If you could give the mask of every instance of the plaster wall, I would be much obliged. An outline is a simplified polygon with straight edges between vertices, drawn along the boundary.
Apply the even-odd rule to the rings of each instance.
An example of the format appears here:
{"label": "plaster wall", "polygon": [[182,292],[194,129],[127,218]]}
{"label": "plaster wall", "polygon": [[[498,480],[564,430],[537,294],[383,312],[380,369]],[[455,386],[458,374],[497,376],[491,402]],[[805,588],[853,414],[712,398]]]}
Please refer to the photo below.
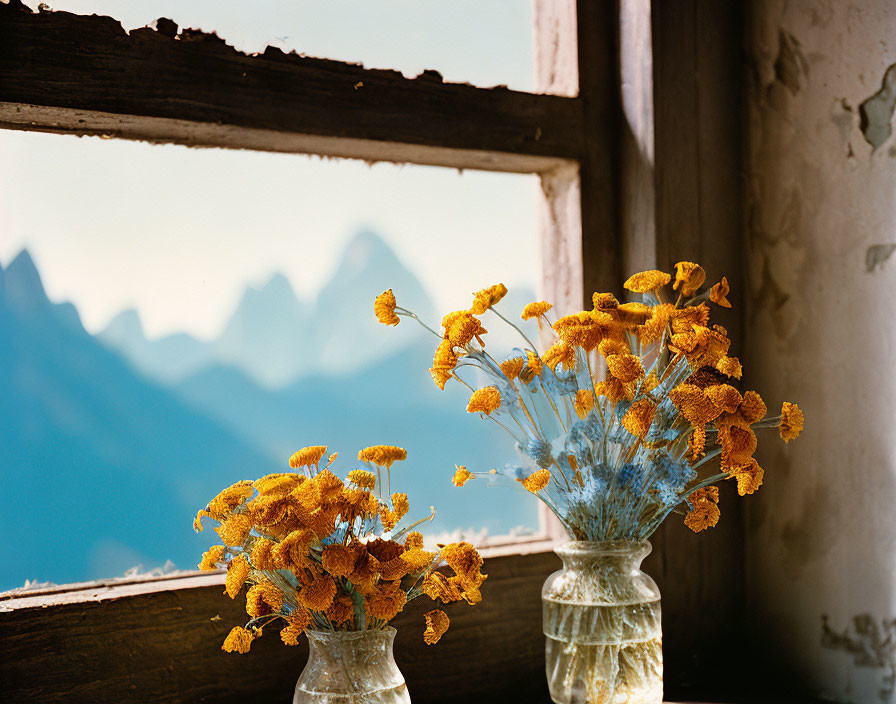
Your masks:
{"label": "plaster wall", "polygon": [[896,702],[892,681],[896,667],[896,315],[896,138],[892,135],[896,88],[896,3],[880,0],[841,2],[833,0],[759,0],[747,4],[748,109],[745,210],[748,281],[746,387],[760,390],[774,414],[783,400],[797,401],[806,413],[806,431],[790,446],[768,437],[759,456],[767,481],[758,494],[743,499],[747,512],[747,620],[759,648],[806,683],[815,695],[838,702]]}

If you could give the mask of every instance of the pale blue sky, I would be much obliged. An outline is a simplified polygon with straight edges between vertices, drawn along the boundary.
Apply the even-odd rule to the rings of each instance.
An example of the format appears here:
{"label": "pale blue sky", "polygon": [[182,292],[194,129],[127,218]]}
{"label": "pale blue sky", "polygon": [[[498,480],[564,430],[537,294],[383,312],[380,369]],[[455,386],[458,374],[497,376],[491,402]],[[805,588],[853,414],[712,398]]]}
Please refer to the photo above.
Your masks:
{"label": "pale blue sky", "polygon": [[[424,281],[441,309],[464,305],[470,291],[498,280],[534,287],[539,273],[535,177],[330,160],[288,155],[188,148],[0,130],[0,260],[4,265],[25,245],[32,251],[53,299],[75,301],[89,330],[98,330],[124,307],[137,307],[151,336],[185,329],[205,337],[217,333],[246,284],[260,285],[273,271],[283,270],[303,297],[311,297],[328,276],[345,241],[366,224],[380,232]],[[213,29],[239,48],[255,52],[268,43],[310,54],[393,67],[413,76],[425,68],[439,69],[447,79],[531,89],[531,12],[529,0],[426,2],[415,1],[237,2],[153,0],[142,2],[64,0],[52,4],[56,9],[114,15],[129,29],[165,15],[183,25]]]}

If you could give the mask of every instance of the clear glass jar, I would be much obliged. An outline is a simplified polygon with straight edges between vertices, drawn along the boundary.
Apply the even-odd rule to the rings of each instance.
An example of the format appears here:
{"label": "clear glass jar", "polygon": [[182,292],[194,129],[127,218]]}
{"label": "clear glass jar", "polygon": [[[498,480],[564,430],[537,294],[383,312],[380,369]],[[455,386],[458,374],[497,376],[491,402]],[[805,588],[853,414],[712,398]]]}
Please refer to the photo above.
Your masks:
{"label": "clear glass jar", "polygon": [[552,700],[560,704],[661,704],[663,692],[660,593],[653,579],[640,570],[640,563],[652,550],[649,542],[618,541],[614,542],[594,542],[574,541],[558,547],[556,551],[564,563],[563,569],[550,576],[543,587],[543,626],[546,639],[546,670]]}
{"label": "clear glass jar", "polygon": [[393,655],[394,628],[387,627],[381,630],[331,632],[306,630],[309,646],[309,659],[296,685],[293,704],[411,704],[403,676],[396,665]]}

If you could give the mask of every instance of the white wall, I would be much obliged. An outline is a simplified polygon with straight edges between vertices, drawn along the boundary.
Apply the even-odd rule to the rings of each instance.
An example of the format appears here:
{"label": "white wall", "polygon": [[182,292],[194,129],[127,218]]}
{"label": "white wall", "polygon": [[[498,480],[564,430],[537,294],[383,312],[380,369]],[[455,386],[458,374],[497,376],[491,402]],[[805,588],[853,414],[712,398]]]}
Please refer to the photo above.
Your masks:
{"label": "white wall", "polygon": [[[797,401],[806,413],[806,432],[789,447],[769,436],[759,458],[766,470],[766,484],[755,497],[748,497],[748,623],[756,624],[760,643],[778,653],[786,666],[796,667],[820,696],[843,702],[896,702],[896,695],[880,696],[888,668],[857,666],[849,653],[822,645],[822,614],[828,614],[831,628],[866,646],[871,642],[849,627],[854,616],[868,613],[879,628],[883,619],[896,619],[896,236],[896,138],[890,136],[874,151],[867,137],[879,142],[893,123],[896,89],[865,105],[872,119],[864,134],[860,126],[860,105],[879,91],[889,66],[896,64],[896,3],[879,0],[858,1],[766,0],[746,3],[749,108],[746,202],[749,290],[746,329],[748,333],[748,385],[761,391],[773,413],[784,399]],[[890,654],[883,653],[881,663],[896,664],[896,620]]]}

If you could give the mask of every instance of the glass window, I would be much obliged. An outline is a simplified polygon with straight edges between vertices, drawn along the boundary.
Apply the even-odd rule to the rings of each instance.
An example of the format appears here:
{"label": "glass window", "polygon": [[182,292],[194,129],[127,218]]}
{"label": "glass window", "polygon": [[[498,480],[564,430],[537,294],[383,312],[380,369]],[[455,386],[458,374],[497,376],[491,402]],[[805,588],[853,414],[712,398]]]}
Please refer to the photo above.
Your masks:
{"label": "glass window", "polygon": [[[180,147],[0,130],[0,340],[0,446],[0,475],[13,492],[1,519],[4,536],[18,535],[27,525],[27,539],[8,541],[0,577],[0,590],[20,586],[28,579],[60,583],[120,575],[133,566],[193,568],[214,533],[192,534],[192,516],[220,489],[234,481],[283,470],[290,453],[304,445],[325,444],[342,454],[335,468],[345,475],[361,447],[383,443],[406,447],[409,459],[393,468],[393,486],[408,490],[413,516],[438,509],[431,530],[506,533],[537,528],[536,502],[517,488],[452,487],[453,463],[484,470],[513,459],[515,451],[500,429],[464,412],[468,391],[457,384],[438,391],[428,374],[436,339],[409,319],[390,329],[374,322],[373,297],[391,286],[401,302],[437,325],[443,312],[470,306],[472,291],[502,280],[512,291],[502,306],[510,317],[535,297],[540,268],[535,225],[537,177],[322,159],[291,155]],[[494,324],[494,346],[504,349],[515,343]]]}

